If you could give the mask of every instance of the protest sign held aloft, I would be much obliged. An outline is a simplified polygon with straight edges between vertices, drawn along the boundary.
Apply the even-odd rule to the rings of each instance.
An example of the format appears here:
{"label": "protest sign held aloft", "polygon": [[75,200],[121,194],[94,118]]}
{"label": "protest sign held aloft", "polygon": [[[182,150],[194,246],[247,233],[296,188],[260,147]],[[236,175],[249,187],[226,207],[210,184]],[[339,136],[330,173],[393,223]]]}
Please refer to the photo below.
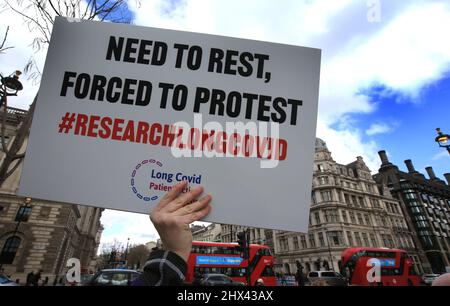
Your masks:
{"label": "protest sign held aloft", "polygon": [[55,22],[35,111],[19,193],[36,198],[143,213],[148,213],[166,191],[180,180],[190,181],[190,188],[202,184],[207,192],[213,194],[213,210],[205,221],[305,232],[308,226],[320,69],[320,49],[185,32],[90,21],[74,21],[58,17]]}

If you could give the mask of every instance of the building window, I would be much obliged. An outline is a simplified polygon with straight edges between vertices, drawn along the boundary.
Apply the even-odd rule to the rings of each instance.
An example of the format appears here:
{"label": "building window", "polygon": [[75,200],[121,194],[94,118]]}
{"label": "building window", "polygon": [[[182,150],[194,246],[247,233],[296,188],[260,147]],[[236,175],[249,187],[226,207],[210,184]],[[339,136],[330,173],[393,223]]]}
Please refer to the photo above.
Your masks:
{"label": "building window", "polygon": [[357,246],[362,246],[362,243],[360,235],[358,232],[355,232],[355,238]]}
{"label": "building window", "polygon": [[376,247],[377,245],[375,237],[375,235],[371,233],[370,235],[370,239],[373,247]]}
{"label": "building window", "polygon": [[325,245],[323,234],[320,232],[318,234],[319,243],[321,247],[324,247]]}
{"label": "building window", "polygon": [[331,191],[323,191],[322,193],[321,191],[322,200],[326,202],[331,201],[332,201],[332,198]]}
{"label": "building window", "polygon": [[415,192],[414,191],[409,189],[410,190],[406,190],[404,193],[405,197],[410,200],[418,199],[418,198]]}
{"label": "building window", "polygon": [[358,220],[358,224],[363,225],[364,224],[363,219],[361,213],[359,213],[357,214]]}
{"label": "building window", "polygon": [[329,234],[328,236],[330,241],[333,246],[339,246],[343,245],[342,236],[342,232],[334,231],[327,233]]}
{"label": "building window", "polygon": [[353,246],[354,245],[352,236],[350,231],[348,231],[346,232],[347,236],[347,239],[349,243],[349,246]]}
{"label": "building window", "polygon": [[12,264],[16,255],[18,249],[21,243],[21,239],[16,236],[14,236],[7,239],[3,247],[2,251],[0,255],[0,263],[5,264]]}
{"label": "building window", "polygon": [[303,249],[307,249],[307,246],[306,239],[305,235],[302,235],[300,238],[301,244]]}
{"label": "building window", "polygon": [[372,205],[374,208],[380,208],[380,204],[378,199],[371,199]]}
{"label": "building window", "polygon": [[321,223],[320,216],[319,212],[315,212],[314,216],[315,216],[316,225],[320,224]]}
{"label": "building window", "polygon": [[324,170],[325,170],[323,165],[321,164],[316,165],[318,166],[318,171],[320,172],[324,172]]}
{"label": "building window", "polygon": [[332,221],[336,223],[340,222],[339,213],[337,210],[333,210],[331,211]]}
{"label": "building window", "polygon": [[351,223],[356,224],[356,222],[355,215],[353,211],[351,211],[349,212]]}
{"label": "building window", "polygon": [[319,185],[325,185],[329,183],[329,180],[327,176],[323,176],[318,178],[319,182]]}
{"label": "building window", "polygon": [[26,206],[21,206],[18,211],[16,215],[15,222],[27,222],[31,214],[32,207]]}
{"label": "building window", "polygon": [[294,250],[298,250],[299,248],[299,244],[298,237],[296,236],[294,237],[293,238],[293,244]]}
{"label": "building window", "polygon": [[52,207],[42,207],[40,210],[39,214],[39,218],[43,218],[45,219],[49,217],[50,216],[51,208]]}
{"label": "building window", "polygon": [[363,197],[358,197],[359,203],[361,207],[366,207],[365,202]]}
{"label": "building window", "polygon": [[347,212],[343,210],[342,212],[341,210],[342,218],[344,223],[348,223],[347,214]]}
{"label": "building window", "polygon": [[391,236],[389,235],[382,235],[384,245],[387,247],[391,248],[394,247],[394,244]]}
{"label": "building window", "polygon": [[367,233],[362,233],[363,240],[364,242],[364,246],[369,246],[369,242],[368,238]]}
{"label": "building window", "polygon": [[329,223],[327,222],[331,223],[335,223],[338,222],[336,212],[335,210],[326,210],[325,213],[326,222]]}
{"label": "building window", "polygon": [[315,248],[316,246],[315,238],[314,234],[309,234],[309,240],[310,246],[311,248]]}
{"label": "building window", "polygon": [[344,194],[344,200],[346,204],[351,204],[349,197],[349,195],[348,194]]}
{"label": "building window", "polygon": [[280,247],[281,251],[287,251],[289,250],[287,238],[286,237],[282,237],[281,239],[280,237]]}
{"label": "building window", "polygon": [[397,204],[393,204],[393,208],[395,213],[400,214],[399,208]]}
{"label": "building window", "polygon": [[364,216],[366,224],[366,225],[371,226],[372,225],[370,219],[369,215],[365,214]]}

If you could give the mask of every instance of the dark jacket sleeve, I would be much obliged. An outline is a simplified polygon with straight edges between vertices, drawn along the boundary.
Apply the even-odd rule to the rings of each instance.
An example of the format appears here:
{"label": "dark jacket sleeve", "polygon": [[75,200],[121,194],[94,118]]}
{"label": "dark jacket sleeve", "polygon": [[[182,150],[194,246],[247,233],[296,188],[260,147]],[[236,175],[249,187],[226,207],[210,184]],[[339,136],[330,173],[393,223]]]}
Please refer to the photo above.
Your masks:
{"label": "dark jacket sleeve", "polygon": [[159,286],[182,285],[187,271],[187,263],[179,256],[175,253],[169,251],[157,250],[151,253],[149,258],[144,267],[144,271],[133,283],[134,286]]}

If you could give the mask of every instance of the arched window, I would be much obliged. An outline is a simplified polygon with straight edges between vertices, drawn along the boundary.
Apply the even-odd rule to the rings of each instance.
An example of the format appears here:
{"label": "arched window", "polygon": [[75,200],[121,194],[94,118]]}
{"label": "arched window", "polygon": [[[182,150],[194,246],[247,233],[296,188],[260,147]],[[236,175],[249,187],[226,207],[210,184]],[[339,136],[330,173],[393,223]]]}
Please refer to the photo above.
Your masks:
{"label": "arched window", "polygon": [[12,264],[16,255],[18,249],[21,243],[21,239],[20,238],[16,236],[11,236],[13,237],[8,238],[5,243],[3,247],[2,251],[0,255],[0,263],[5,264]]}

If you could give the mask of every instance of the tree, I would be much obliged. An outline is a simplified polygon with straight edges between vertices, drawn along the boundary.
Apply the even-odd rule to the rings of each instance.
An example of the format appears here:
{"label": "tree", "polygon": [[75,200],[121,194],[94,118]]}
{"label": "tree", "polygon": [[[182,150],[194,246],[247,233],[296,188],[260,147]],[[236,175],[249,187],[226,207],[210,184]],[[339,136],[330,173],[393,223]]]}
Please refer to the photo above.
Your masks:
{"label": "tree", "polygon": [[100,269],[109,268],[112,262],[115,262],[116,260],[121,254],[124,248],[124,245],[120,242],[118,240],[114,239],[114,241],[110,243],[103,244],[101,252],[99,256],[98,255],[99,261],[98,266]]}
{"label": "tree", "polygon": [[[107,20],[114,22],[126,23],[130,23],[130,17],[125,14],[127,5],[126,0],[104,0],[100,1],[92,0],[31,0],[27,1],[19,0],[4,0],[3,9],[8,9],[14,12],[23,18],[27,23],[30,30],[36,33],[33,43],[34,51],[39,51],[42,47],[50,42],[52,28],[56,16],[60,16],[88,20],[98,20],[102,21]],[[4,141],[5,135],[5,125],[7,117],[7,101],[5,97],[1,123],[2,149],[5,153],[5,158],[1,161],[0,168],[0,188],[5,181],[18,167],[25,156],[25,152],[21,152],[30,129],[34,112],[34,108],[38,94],[36,94],[26,116],[23,118],[17,133],[8,149]],[[29,73],[31,78],[37,81],[40,79],[41,74],[32,56],[24,68],[25,73]],[[9,28],[7,28],[6,34],[0,48],[0,52],[9,48],[4,46]]]}
{"label": "tree", "polygon": [[9,47],[5,46],[5,45],[7,38],[9,30],[9,26],[7,26],[5,33],[5,34],[2,41],[0,45],[0,54],[9,49],[14,48],[10,46]]}
{"label": "tree", "polygon": [[128,256],[127,255],[128,261],[128,267],[136,267],[136,269],[144,268],[143,267],[143,266],[147,260],[150,252],[146,246],[144,245],[137,245],[130,248]]}

